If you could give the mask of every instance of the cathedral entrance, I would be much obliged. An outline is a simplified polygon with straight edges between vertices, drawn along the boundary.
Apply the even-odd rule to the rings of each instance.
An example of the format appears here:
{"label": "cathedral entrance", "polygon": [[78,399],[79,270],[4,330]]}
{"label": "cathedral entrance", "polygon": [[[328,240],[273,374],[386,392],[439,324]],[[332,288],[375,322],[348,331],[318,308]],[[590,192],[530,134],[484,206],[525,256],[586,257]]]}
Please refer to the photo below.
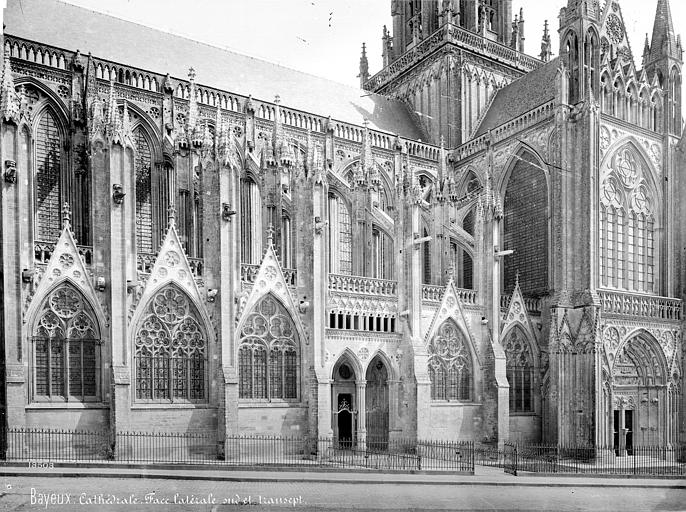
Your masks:
{"label": "cathedral entrance", "polygon": [[614,410],[613,425],[613,443],[615,454],[619,456],[629,455],[633,455],[633,426],[634,410]]}
{"label": "cathedral entrance", "polygon": [[669,442],[670,422],[676,421],[665,413],[669,408],[667,392],[667,367],[660,347],[647,335],[638,335],[627,342],[616,355],[612,375],[612,391],[613,395],[612,414],[612,439],[615,452],[618,456],[632,455],[635,446],[661,446]]}
{"label": "cathedral entrance", "polygon": [[335,443],[338,448],[349,449],[355,446],[357,442],[357,431],[358,415],[357,406],[358,400],[356,396],[357,387],[356,382],[356,376],[351,362],[344,358],[335,365],[333,372],[332,397],[332,425]]}
{"label": "cathedral entrance", "polygon": [[389,404],[388,381],[388,371],[383,361],[380,357],[376,357],[369,365],[366,375],[366,390],[365,394],[366,410],[367,447],[372,450],[386,450],[388,447],[389,425]]}

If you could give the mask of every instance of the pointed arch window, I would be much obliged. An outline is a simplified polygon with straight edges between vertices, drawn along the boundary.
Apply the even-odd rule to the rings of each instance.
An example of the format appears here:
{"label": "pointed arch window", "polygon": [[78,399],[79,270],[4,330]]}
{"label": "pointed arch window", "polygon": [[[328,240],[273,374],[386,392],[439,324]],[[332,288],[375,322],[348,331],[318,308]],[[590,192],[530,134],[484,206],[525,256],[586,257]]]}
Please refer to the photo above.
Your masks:
{"label": "pointed arch window", "polygon": [[549,233],[548,220],[549,214],[547,178],[542,168],[541,160],[529,151],[524,151],[517,159],[510,173],[504,199],[503,248],[515,250],[514,254],[504,259],[504,293],[513,293],[518,274],[521,288],[524,295],[539,296],[548,293],[549,271]]}
{"label": "pointed arch window", "polygon": [[376,226],[373,226],[372,235],[372,263],[373,277],[379,279],[384,279],[389,280],[393,279],[393,265],[394,261],[393,244],[392,238],[383,230]]}
{"label": "pointed arch window", "polygon": [[136,400],[146,402],[207,402],[207,337],[198,311],[184,292],[170,285],[155,293],[147,306],[135,336],[136,386]]}
{"label": "pointed arch window", "polygon": [[240,333],[239,356],[239,398],[258,400],[295,400],[299,399],[300,355],[299,339],[292,318],[278,300],[270,295],[266,295],[256,306],[246,319]]}
{"label": "pointed arch window", "polygon": [[88,402],[99,401],[101,394],[100,333],[94,312],[81,293],[73,286],[66,284],[52,291],[44,302],[33,329],[32,348],[33,348],[32,395],[34,401],[73,401]]}
{"label": "pointed arch window", "polygon": [[428,371],[431,382],[431,400],[468,401],[473,400],[473,370],[472,360],[467,341],[461,330],[451,319],[442,324],[428,347]]}
{"label": "pointed arch window", "polygon": [[331,273],[341,274],[352,275],[352,228],[350,212],[346,203],[339,195],[331,193],[328,198],[329,228],[329,267]]}
{"label": "pointed arch window", "polygon": [[525,335],[519,327],[515,327],[509,332],[504,344],[506,359],[506,369],[509,386],[509,408],[511,413],[529,413],[534,412],[534,363],[529,343]]}
{"label": "pointed arch window", "polygon": [[59,237],[61,229],[61,205],[64,200],[62,189],[62,150],[63,145],[61,132],[54,114],[49,107],[43,113],[38,121],[35,136],[36,179],[35,184],[35,213],[36,239],[45,242],[55,242]]}
{"label": "pointed arch window", "polygon": [[160,241],[157,235],[158,228],[153,221],[152,182],[152,157],[151,146],[140,125],[134,130],[133,138],[136,149],[135,158],[136,214],[136,245],[138,253],[155,253]]}
{"label": "pointed arch window", "polygon": [[[425,284],[431,284],[432,273],[431,270],[431,241],[424,241],[422,245],[422,282]],[[425,227],[423,230],[423,237],[428,239],[429,233]]]}
{"label": "pointed arch window", "polygon": [[645,178],[647,170],[641,160],[630,147],[623,147],[613,157],[610,163],[610,171],[602,182],[599,220],[600,224],[599,235],[600,280],[602,286],[612,288],[651,293],[656,291],[655,276],[657,272],[657,263],[655,251],[655,219],[658,213],[654,211],[655,200]]}
{"label": "pointed arch window", "polygon": [[241,216],[242,252],[242,262],[248,264],[258,265],[262,257],[262,201],[259,188],[257,184],[250,176],[241,181]]}

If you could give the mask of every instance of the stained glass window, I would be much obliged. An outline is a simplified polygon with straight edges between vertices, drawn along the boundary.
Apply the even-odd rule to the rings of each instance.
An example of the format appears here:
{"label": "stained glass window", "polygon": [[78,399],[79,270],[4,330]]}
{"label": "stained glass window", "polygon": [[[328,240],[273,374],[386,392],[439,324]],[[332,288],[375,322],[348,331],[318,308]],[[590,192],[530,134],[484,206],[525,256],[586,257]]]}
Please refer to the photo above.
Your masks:
{"label": "stained glass window", "polygon": [[350,214],[348,207],[344,200],[338,194],[329,194],[329,247],[330,269],[332,273],[344,274],[348,275],[352,274],[352,228]]}
{"label": "stained glass window", "polygon": [[298,400],[299,360],[299,341],[292,319],[283,306],[273,297],[268,295],[259,302],[245,321],[240,333],[239,362],[239,397],[243,399],[261,399]]}
{"label": "stained glass window", "polygon": [[647,170],[633,150],[625,147],[616,154],[610,164],[610,171],[603,181],[601,189],[599,242],[600,256],[600,277],[602,285],[607,287],[652,293],[655,289],[656,262],[655,257],[655,213],[653,209],[654,202],[645,177]]}
{"label": "stained glass window", "polygon": [[61,171],[62,143],[59,129],[54,114],[48,109],[42,115],[37,125],[36,138],[36,239],[41,241],[54,242],[59,238],[61,227]]}
{"label": "stained glass window", "polygon": [[135,339],[136,377],[136,396],[138,400],[163,402],[172,401],[207,401],[207,349],[206,336],[197,310],[185,293],[175,287],[170,285],[157,292],[151,300],[139,325]]}
{"label": "stained glass window", "polygon": [[465,338],[462,332],[451,319],[442,324],[428,347],[428,371],[431,382],[431,400],[441,400],[468,401],[472,400],[472,382],[473,376],[471,355]]}
{"label": "stained glass window", "polygon": [[100,393],[100,336],[93,310],[77,289],[70,285],[65,285],[52,291],[44,303],[33,330],[33,397],[35,401],[56,400],[64,400],[93,401],[98,400]]}
{"label": "stained glass window", "polygon": [[152,164],[150,144],[145,136],[142,128],[138,127],[134,132],[134,142],[136,147],[135,160],[136,214],[136,235],[137,251],[144,253],[152,253],[156,252],[153,240],[153,224],[152,203],[151,196]]}
{"label": "stained glass window", "polygon": [[517,326],[509,332],[504,344],[507,362],[506,367],[508,383],[510,387],[509,392],[509,404],[510,412],[516,413],[521,412],[525,413],[534,411],[533,393],[534,377],[534,369],[533,360],[529,344],[523,332]]}
{"label": "stained glass window", "polygon": [[261,262],[262,254],[262,202],[259,187],[250,177],[241,182],[241,221],[242,249],[241,254],[243,263],[256,265]]}

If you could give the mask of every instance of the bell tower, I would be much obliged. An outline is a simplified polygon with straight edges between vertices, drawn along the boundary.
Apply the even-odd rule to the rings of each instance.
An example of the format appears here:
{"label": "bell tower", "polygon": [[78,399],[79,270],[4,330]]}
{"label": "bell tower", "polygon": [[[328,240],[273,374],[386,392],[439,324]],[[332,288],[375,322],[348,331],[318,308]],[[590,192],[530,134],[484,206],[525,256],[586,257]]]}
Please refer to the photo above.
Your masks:
{"label": "bell tower", "polygon": [[403,100],[409,105],[426,134],[425,140],[438,145],[442,137],[448,147],[454,147],[466,141],[475,133],[497,90],[543,64],[536,58],[524,55],[524,21],[523,10],[513,19],[512,0],[391,0],[391,11],[393,22],[392,36],[385,26],[382,33],[382,51],[384,68],[365,82],[363,87],[367,90]]}
{"label": "bell tower", "polygon": [[559,34],[560,38],[560,54],[568,74],[566,86],[563,92],[563,102],[572,105],[595,98],[599,90],[599,69],[600,55],[599,24],[602,13],[598,0],[568,0],[568,6],[561,9]]}
{"label": "bell tower", "polygon": [[646,41],[644,52],[644,65],[650,79],[656,76],[664,92],[664,132],[678,137],[682,134],[681,99],[682,82],[681,73],[683,62],[682,57],[683,53],[680,36],[675,35],[669,0],[658,0],[656,15],[650,44]]}

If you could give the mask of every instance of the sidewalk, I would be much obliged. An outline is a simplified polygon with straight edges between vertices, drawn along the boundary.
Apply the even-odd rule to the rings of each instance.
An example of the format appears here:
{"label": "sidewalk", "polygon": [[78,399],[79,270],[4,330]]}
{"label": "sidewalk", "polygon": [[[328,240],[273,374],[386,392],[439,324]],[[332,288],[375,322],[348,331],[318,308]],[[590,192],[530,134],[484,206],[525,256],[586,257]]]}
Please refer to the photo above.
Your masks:
{"label": "sidewalk", "polygon": [[46,469],[7,465],[0,467],[0,476],[10,477],[103,478],[132,478],[194,480],[236,482],[298,482],[356,484],[398,484],[529,487],[577,487],[652,488],[686,489],[686,479],[628,478],[616,478],[580,476],[538,476],[534,474],[516,477],[505,473],[501,469],[477,466],[474,476],[464,475],[420,473],[385,473],[357,471],[353,472],[331,471],[298,471],[290,468],[269,471],[227,467],[203,467],[173,466],[159,467],[143,466],[139,467],[106,465],[85,467],[81,466]]}

